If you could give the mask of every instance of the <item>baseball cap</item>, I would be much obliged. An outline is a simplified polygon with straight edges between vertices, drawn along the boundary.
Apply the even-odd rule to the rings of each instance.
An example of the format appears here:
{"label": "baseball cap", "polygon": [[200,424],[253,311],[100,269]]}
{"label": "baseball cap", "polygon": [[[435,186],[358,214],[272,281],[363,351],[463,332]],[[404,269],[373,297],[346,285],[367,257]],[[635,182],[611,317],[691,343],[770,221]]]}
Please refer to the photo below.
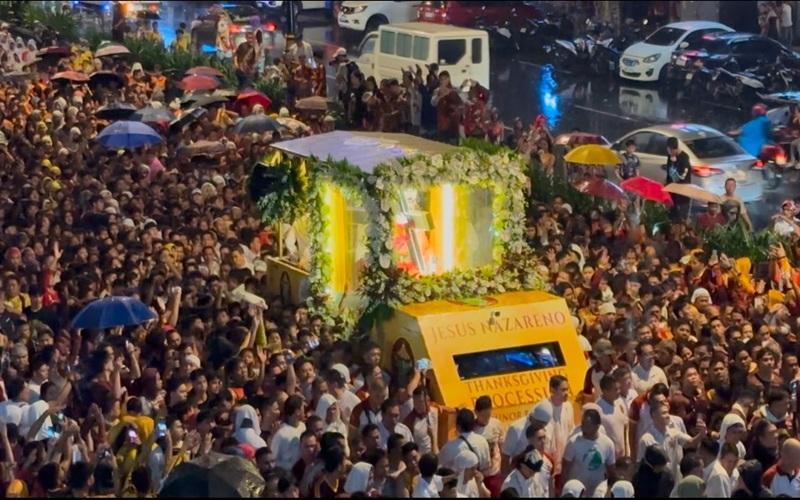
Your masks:
{"label": "baseball cap", "polygon": [[535,405],[529,414],[529,419],[530,419],[545,423],[549,423],[552,419],[552,407],[549,401],[542,401]]}
{"label": "baseball cap", "polygon": [[609,340],[602,338],[596,341],[593,347],[592,352],[597,356],[612,355],[614,352],[613,346]]}

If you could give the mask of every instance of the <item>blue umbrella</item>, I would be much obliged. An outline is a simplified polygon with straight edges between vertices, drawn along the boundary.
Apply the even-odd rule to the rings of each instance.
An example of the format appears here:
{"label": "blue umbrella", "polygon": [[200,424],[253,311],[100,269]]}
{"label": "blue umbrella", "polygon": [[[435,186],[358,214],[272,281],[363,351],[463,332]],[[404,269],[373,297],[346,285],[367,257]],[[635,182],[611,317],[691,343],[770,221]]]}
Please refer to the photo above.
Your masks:
{"label": "blue umbrella", "polygon": [[156,318],[155,314],[141,301],[132,297],[114,296],[96,300],[85,306],[75,317],[72,322],[72,329],[106,329],[121,326],[137,325]]}
{"label": "blue umbrella", "polygon": [[130,149],[146,145],[156,144],[162,142],[162,137],[151,127],[145,123],[133,121],[118,121],[104,128],[96,138],[105,147],[111,149]]}

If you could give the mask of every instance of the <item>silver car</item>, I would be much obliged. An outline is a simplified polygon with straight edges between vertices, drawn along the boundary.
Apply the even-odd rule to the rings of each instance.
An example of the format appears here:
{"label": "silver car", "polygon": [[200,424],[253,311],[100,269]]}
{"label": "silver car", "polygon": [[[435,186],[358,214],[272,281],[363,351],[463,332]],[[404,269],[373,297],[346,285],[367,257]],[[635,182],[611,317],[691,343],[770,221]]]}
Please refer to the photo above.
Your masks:
{"label": "silver car", "polygon": [[669,125],[659,125],[637,130],[622,137],[610,147],[620,153],[625,150],[625,144],[631,139],[636,145],[636,152],[641,162],[640,175],[662,182],[666,179],[665,166],[667,154],[666,142],[668,137],[677,137],[680,149],[688,154],[692,167],[692,183],[718,195],[724,194],[724,185],[727,178],[734,178],[737,183],[736,193],[746,202],[759,201],[763,195],[763,173],[752,168],[758,159],[749,154],[732,138],[712,128],[703,125],[678,123]]}

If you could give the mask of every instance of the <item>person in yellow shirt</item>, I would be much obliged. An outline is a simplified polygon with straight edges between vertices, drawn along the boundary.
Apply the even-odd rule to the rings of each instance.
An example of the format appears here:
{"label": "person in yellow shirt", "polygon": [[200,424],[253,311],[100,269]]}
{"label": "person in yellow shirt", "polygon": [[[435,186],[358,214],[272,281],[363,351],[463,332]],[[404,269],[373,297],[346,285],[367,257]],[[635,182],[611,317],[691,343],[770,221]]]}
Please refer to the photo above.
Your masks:
{"label": "person in yellow shirt", "polygon": [[158,25],[156,21],[152,21],[152,26],[150,30],[146,32],[147,37],[152,41],[159,44],[163,44],[163,40],[161,35],[159,31]]}
{"label": "person in yellow shirt", "polygon": [[21,292],[20,290],[18,278],[12,275],[6,278],[6,295],[5,308],[11,313],[17,315],[21,315],[24,309],[30,307],[31,302],[29,295]]}

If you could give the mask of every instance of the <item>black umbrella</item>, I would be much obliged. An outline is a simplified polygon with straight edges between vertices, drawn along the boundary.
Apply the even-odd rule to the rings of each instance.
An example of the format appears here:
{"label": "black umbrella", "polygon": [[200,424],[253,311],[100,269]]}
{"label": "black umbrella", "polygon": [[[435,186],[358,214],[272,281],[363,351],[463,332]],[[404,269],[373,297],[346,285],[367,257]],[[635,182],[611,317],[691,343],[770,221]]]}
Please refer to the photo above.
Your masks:
{"label": "black umbrella", "polygon": [[255,114],[239,120],[234,127],[234,132],[238,134],[257,133],[259,134],[267,132],[278,131],[281,127],[279,123],[274,119],[262,114]]}
{"label": "black umbrella", "polygon": [[116,85],[122,87],[125,83],[124,78],[119,74],[109,71],[98,71],[91,74],[89,84],[91,87]]}
{"label": "black umbrella", "polygon": [[192,123],[198,120],[208,112],[208,110],[202,107],[198,107],[186,112],[178,118],[169,123],[169,133],[175,133],[183,129],[183,127]]}
{"label": "black umbrella", "polygon": [[219,95],[201,94],[199,95],[193,95],[189,98],[183,100],[182,105],[184,107],[203,107],[215,104],[229,102],[229,98]]}
{"label": "black umbrella", "polygon": [[34,78],[37,74],[26,71],[14,71],[0,75],[0,80],[9,81],[22,81]]}
{"label": "black umbrella", "polygon": [[71,53],[71,49],[69,47],[61,46],[53,46],[40,49],[36,55],[48,64],[52,65],[56,63],[61,59],[70,57]]}
{"label": "black umbrella", "polygon": [[159,497],[166,498],[208,498],[212,497],[235,498],[260,497],[266,483],[252,462],[240,457],[211,452],[190,462],[179,465],[170,473],[159,493]]}
{"label": "black umbrella", "polygon": [[125,120],[132,116],[131,115],[137,111],[136,107],[130,104],[122,102],[124,103],[114,103],[101,107],[95,112],[95,116],[100,119],[112,121],[119,120]]}

